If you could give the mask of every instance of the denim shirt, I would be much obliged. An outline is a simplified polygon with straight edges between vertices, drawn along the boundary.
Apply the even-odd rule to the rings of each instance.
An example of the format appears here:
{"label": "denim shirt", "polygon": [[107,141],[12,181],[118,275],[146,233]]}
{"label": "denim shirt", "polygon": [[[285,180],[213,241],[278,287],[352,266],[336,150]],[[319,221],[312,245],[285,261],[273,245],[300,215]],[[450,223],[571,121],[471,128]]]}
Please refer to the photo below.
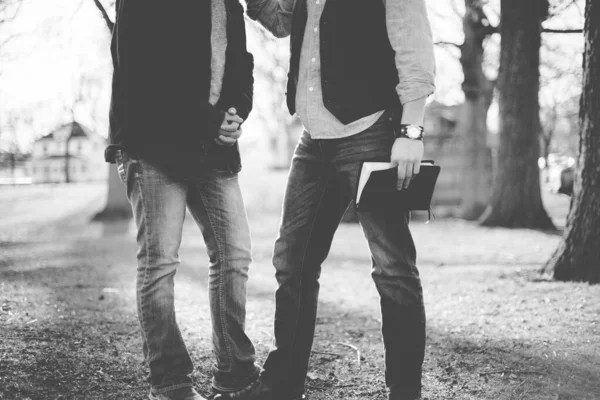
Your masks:
{"label": "denim shirt", "polygon": [[383,114],[384,110],[365,117],[346,125],[337,119],[326,107],[324,103],[321,79],[320,44],[320,35],[319,22],[327,0],[308,0],[307,5],[308,17],[300,57],[300,70],[296,100],[297,113],[305,129],[313,139],[328,139],[348,137],[361,132],[372,126]]}
{"label": "denim shirt", "polygon": [[[391,45],[396,53],[396,65],[399,76],[399,83],[396,89],[402,104],[428,96],[434,92],[435,63],[431,30],[424,0],[382,0],[386,8],[386,24]],[[297,100],[297,113],[312,137],[344,137],[366,129],[377,119],[380,113],[375,114],[345,126],[325,109],[320,92],[320,84],[314,82],[320,81],[320,69],[312,64],[317,62],[319,40],[313,38],[307,42],[308,35],[318,33],[317,21],[325,4],[325,0],[308,0],[309,18],[302,49]],[[277,37],[284,37],[290,34],[295,0],[247,0],[247,12],[250,17],[257,20]],[[315,103],[315,96],[321,96],[319,104]]]}
{"label": "denim shirt", "polygon": [[209,100],[209,104],[216,105],[220,97],[223,84],[223,79],[225,70],[227,42],[227,12],[224,0],[212,0],[211,11],[211,20],[212,24],[211,41],[211,82]]}

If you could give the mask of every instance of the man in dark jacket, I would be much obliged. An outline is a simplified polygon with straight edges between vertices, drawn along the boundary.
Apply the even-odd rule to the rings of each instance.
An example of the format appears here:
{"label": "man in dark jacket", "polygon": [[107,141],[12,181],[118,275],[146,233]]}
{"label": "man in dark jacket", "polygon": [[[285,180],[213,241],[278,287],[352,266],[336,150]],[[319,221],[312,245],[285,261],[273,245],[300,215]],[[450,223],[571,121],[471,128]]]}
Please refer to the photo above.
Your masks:
{"label": "man in dark jacket", "polygon": [[[279,286],[276,293],[275,344],[266,361],[259,381],[243,394],[220,397],[244,400],[302,400],[315,328],[321,266],[327,255],[335,232],[344,212],[356,194],[362,162],[391,162],[398,167],[398,191],[408,186],[412,176],[418,174],[423,151],[423,122],[426,99],[434,90],[434,62],[432,38],[424,0],[247,0],[249,15],[278,37],[291,36],[291,55],[287,99],[290,112],[298,115],[305,128],[294,155],[288,180],[279,237],[276,242],[273,259]],[[425,317],[421,284],[417,268],[415,247],[408,227],[409,215],[405,209],[396,206],[358,213],[372,257],[372,276],[381,299],[382,331],[385,348],[386,378],[390,400],[414,400],[421,397],[421,371],[425,347]]]}
{"label": "man in dark jacket", "polygon": [[114,66],[113,89],[110,116],[110,143],[105,153],[106,161],[116,163],[133,209],[138,232],[137,305],[142,334],[144,356],[149,368],[150,400],[198,400],[203,399],[192,387],[193,365],[176,322],[174,307],[174,278],[179,262],[178,252],[187,207],[202,231],[209,256],[209,294],[215,359],[212,386],[219,393],[235,393],[250,386],[258,377],[254,347],[244,331],[247,275],[251,257],[249,229],[237,175],[241,167],[237,141],[241,133],[239,127],[251,110],[253,93],[253,57],[247,52],[243,9],[237,0],[187,1],[117,0],[117,18],[111,46]]}

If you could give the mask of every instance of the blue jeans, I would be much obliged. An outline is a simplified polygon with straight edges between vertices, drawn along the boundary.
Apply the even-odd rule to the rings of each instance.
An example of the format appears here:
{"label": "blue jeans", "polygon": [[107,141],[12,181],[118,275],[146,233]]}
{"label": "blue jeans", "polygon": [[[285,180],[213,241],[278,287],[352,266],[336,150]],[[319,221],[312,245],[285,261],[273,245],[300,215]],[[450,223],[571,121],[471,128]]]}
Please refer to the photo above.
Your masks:
{"label": "blue jeans", "polygon": [[[305,132],[297,145],[288,180],[279,235],[274,248],[274,263],[278,285],[276,296],[275,329],[275,345],[264,365],[263,380],[284,398],[296,396],[303,392],[313,340],[317,310],[321,265],[328,255],[334,234],[346,209],[355,196],[362,161],[389,161],[394,138],[391,122],[388,117],[382,117],[373,127],[361,133],[347,138],[314,140]],[[358,217],[368,244],[372,259],[372,277],[379,293],[382,316],[382,331],[385,348],[386,382],[391,391],[391,399],[417,399],[421,389],[421,373],[425,344],[425,317],[421,283],[416,265],[416,250],[408,227],[409,211],[397,207],[367,212],[359,212]]]}
{"label": "blue jeans", "polygon": [[248,385],[259,374],[255,363],[255,349],[244,331],[245,319],[246,286],[251,255],[251,239],[244,205],[236,173],[215,170],[199,171],[193,179],[178,179],[144,160],[132,159],[124,152],[119,150],[116,155],[120,176],[127,188],[127,195],[132,207],[138,231],[137,238],[137,308],[142,334],[144,356],[150,370],[148,380],[155,392],[162,393],[184,386],[191,386],[192,363],[176,321],[174,306],[174,277],[180,262],[178,253],[182,236],[182,230],[187,206],[202,232],[209,256],[209,297],[212,321],[213,350],[216,360],[213,369],[213,388],[224,392],[238,390]]}

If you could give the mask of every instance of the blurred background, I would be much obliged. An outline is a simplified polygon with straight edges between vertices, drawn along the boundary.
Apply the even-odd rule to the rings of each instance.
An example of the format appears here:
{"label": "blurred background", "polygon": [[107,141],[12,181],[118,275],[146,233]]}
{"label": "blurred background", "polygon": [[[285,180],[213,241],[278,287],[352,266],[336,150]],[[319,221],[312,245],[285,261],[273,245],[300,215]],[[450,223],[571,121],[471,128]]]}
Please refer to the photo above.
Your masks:
{"label": "blurred background", "polygon": [[[108,112],[112,67],[109,50],[110,29],[114,15],[114,0],[1,0],[0,8],[0,184],[38,184],[107,180],[108,166],[102,170],[102,152],[108,129]],[[445,167],[436,196],[436,205],[449,207],[447,214],[455,213],[461,202],[460,161],[467,151],[489,151],[492,155],[498,144],[498,108],[494,88],[499,66],[499,34],[491,32],[477,32],[477,25],[497,26],[500,19],[498,1],[480,2],[444,1],[428,2],[436,45],[437,67],[437,91],[431,99],[427,117],[428,155]],[[583,40],[581,34],[556,34],[543,35],[541,54],[540,116],[542,125],[539,134],[544,190],[556,191],[560,185],[560,171],[573,164],[577,149],[578,112],[581,83]],[[287,169],[297,139],[302,128],[298,121],[288,115],[283,101],[288,59],[288,40],[277,40],[248,20],[249,47],[256,59],[256,83],[255,110],[246,124],[241,142],[246,168]],[[550,4],[550,13],[544,26],[550,28],[580,27],[583,23],[581,2],[557,1]],[[475,115],[464,112],[466,100],[465,92],[473,88],[460,86],[470,73],[485,92],[486,109]],[[479,149],[469,149],[462,145],[473,125],[479,126]],[[466,5],[470,14],[480,12],[471,25],[463,24]],[[473,190],[481,192],[481,188],[474,184]]]}

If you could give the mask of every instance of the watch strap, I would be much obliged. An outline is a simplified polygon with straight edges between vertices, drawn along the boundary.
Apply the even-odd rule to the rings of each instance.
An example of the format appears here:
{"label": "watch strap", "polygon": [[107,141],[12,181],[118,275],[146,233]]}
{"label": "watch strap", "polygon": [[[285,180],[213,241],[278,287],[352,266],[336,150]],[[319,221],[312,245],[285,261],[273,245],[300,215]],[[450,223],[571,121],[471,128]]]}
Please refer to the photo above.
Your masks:
{"label": "watch strap", "polygon": [[[395,137],[398,138],[408,138],[412,140],[423,140],[424,136],[424,128],[419,125],[403,124],[399,124],[394,131]],[[409,130],[413,131],[418,131],[418,135],[409,134]]]}

